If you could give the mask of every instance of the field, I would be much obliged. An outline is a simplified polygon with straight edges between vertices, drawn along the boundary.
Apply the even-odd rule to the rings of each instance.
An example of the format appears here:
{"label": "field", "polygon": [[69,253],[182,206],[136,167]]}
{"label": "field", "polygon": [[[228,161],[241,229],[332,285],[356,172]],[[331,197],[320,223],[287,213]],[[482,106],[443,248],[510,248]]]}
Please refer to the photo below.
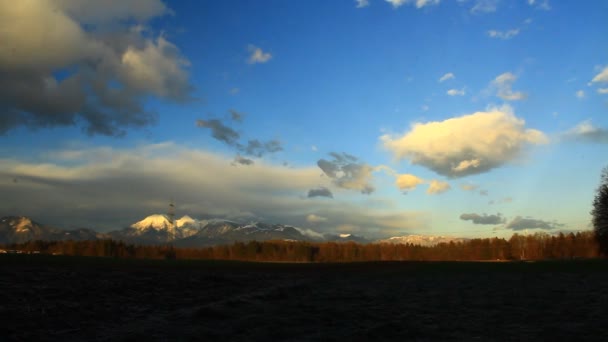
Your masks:
{"label": "field", "polygon": [[331,264],[286,264],[192,261],[134,260],[33,255],[0,255],[0,319],[3,323],[0,340],[83,340],[106,341],[129,340],[277,340],[301,341],[316,340],[502,340],[603,340],[608,332],[608,264],[606,260],[522,263],[452,262],[430,263],[419,262]]}

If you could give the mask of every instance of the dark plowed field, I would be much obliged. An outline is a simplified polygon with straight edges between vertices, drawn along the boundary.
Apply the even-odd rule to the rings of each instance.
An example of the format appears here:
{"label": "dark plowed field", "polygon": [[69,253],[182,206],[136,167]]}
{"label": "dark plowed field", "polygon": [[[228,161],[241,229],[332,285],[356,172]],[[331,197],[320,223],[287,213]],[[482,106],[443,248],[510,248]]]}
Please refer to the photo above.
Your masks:
{"label": "dark plowed field", "polygon": [[194,261],[154,261],[14,255],[1,255],[0,260],[0,340],[114,341],[127,340],[238,340],[294,341],[323,340],[465,340],[603,341],[608,337],[608,263],[604,261],[540,262],[532,263],[370,263],[348,264],[270,264]]}

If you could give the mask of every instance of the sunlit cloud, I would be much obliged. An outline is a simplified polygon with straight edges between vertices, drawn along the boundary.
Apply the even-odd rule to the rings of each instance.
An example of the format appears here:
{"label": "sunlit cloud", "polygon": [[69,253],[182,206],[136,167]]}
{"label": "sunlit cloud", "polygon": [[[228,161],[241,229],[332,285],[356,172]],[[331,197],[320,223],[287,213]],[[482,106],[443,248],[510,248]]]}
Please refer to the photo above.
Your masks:
{"label": "sunlit cloud", "polygon": [[328,219],[324,217],[313,214],[309,214],[308,216],[307,214],[306,220],[307,222],[315,224],[316,223],[324,222],[328,221]]}
{"label": "sunlit cloud", "polygon": [[355,0],[356,4],[356,8],[363,8],[369,6],[369,1],[367,0]]}
{"label": "sunlit cloud", "polygon": [[608,66],[605,66],[591,81],[591,83],[608,83]]}
{"label": "sunlit cloud", "polygon": [[250,55],[247,61],[250,64],[262,64],[268,62],[273,57],[270,53],[266,52],[264,52],[261,48],[257,47],[254,45],[249,45],[248,49],[250,53]]}
{"label": "sunlit cloud", "polygon": [[506,40],[510,39],[516,36],[520,33],[520,29],[511,29],[506,31],[492,30],[487,31],[487,35],[492,38],[494,38]]}
{"label": "sunlit cloud", "polygon": [[451,189],[451,186],[447,182],[436,180],[432,180],[429,182],[429,186],[427,190],[427,194],[440,194],[445,192]]}
{"label": "sunlit cloud", "polygon": [[419,9],[430,5],[438,5],[440,2],[440,0],[387,0],[385,1],[389,3],[395,8],[397,8],[403,5],[408,4],[412,4],[417,8]]}
{"label": "sunlit cloud", "polygon": [[518,79],[513,73],[507,72],[498,76],[492,81],[491,86],[495,88],[497,92],[497,96],[504,100],[511,101],[523,100],[527,97],[526,93],[513,91],[512,88],[513,83]]}
{"label": "sunlit cloud", "polygon": [[351,155],[346,153],[341,153],[331,152],[332,160],[320,159],[317,164],[327,177],[333,180],[334,184],[341,188],[360,191],[363,194],[371,194],[376,188],[371,184],[372,178],[373,167],[363,162],[360,162],[357,157]]}
{"label": "sunlit cloud", "polygon": [[450,96],[464,96],[465,94],[465,92],[464,88],[462,89],[450,89],[445,93]]}
{"label": "sunlit cloud", "polygon": [[585,98],[585,92],[582,90],[578,90],[575,94],[575,95],[578,99],[582,99]]}
{"label": "sunlit cloud", "polygon": [[598,88],[597,91],[597,93],[602,94],[608,94],[608,88]]}
{"label": "sunlit cloud", "polygon": [[[79,1],[0,2],[0,40],[4,48],[0,48],[0,102],[3,106],[0,122],[0,134],[21,126],[36,128],[63,126],[81,126],[86,133],[113,136],[124,136],[128,128],[148,126],[156,122],[158,116],[144,106],[145,99],[153,97],[180,102],[193,100],[188,70],[190,63],[165,35],[156,33],[146,26],[147,21],[173,13],[160,1],[124,0],[120,6],[108,1],[91,2],[84,6]],[[57,72],[67,73],[59,78]]]}
{"label": "sunlit cloud", "polygon": [[422,179],[414,175],[408,174],[402,174],[397,176],[396,183],[397,186],[401,191],[405,192],[413,190],[419,185],[424,183],[426,182]]}
{"label": "sunlit cloud", "polygon": [[608,129],[603,128],[594,126],[590,120],[588,120],[580,123],[576,126],[566,132],[562,135],[562,139],[580,142],[597,143],[608,143]]}
{"label": "sunlit cloud", "polygon": [[516,117],[509,105],[498,108],[493,108],[487,111],[470,114],[437,122],[417,123],[413,124],[410,130],[400,135],[384,135],[380,138],[385,148],[392,152],[397,160],[407,159],[413,164],[424,166],[442,175],[455,178],[473,174],[480,174],[516,160],[522,156],[527,146],[547,143],[548,139],[541,131],[525,128],[525,120]]}

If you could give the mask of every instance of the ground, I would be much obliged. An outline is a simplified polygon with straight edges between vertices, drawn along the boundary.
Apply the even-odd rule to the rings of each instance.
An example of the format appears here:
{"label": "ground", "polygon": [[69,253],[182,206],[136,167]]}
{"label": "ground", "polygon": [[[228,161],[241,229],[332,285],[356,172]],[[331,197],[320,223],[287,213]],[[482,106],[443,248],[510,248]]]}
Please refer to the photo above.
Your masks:
{"label": "ground", "polygon": [[0,259],[0,319],[4,325],[0,340],[80,340],[107,341],[134,340],[237,340],[299,341],[320,340],[482,340],[603,340],[607,332],[608,306],[608,261],[587,261],[516,263],[422,263],[284,264],[193,261],[153,261],[40,256],[2,255]]}

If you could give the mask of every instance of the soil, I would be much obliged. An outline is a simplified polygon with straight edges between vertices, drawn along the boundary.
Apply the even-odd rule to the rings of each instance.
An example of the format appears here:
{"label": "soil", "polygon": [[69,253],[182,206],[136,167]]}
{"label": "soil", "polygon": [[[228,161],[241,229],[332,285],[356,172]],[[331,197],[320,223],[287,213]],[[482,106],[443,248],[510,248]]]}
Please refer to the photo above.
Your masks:
{"label": "soil", "polygon": [[32,256],[0,256],[0,319],[4,328],[0,332],[0,340],[105,341],[141,340],[164,341],[198,340],[207,341],[279,340],[283,341],[348,340],[402,340],[421,341],[472,340],[491,341],[520,340],[605,340],[608,329],[608,266],[607,260],[535,263],[430,263],[276,264],[196,261],[127,261],[115,259]]}

